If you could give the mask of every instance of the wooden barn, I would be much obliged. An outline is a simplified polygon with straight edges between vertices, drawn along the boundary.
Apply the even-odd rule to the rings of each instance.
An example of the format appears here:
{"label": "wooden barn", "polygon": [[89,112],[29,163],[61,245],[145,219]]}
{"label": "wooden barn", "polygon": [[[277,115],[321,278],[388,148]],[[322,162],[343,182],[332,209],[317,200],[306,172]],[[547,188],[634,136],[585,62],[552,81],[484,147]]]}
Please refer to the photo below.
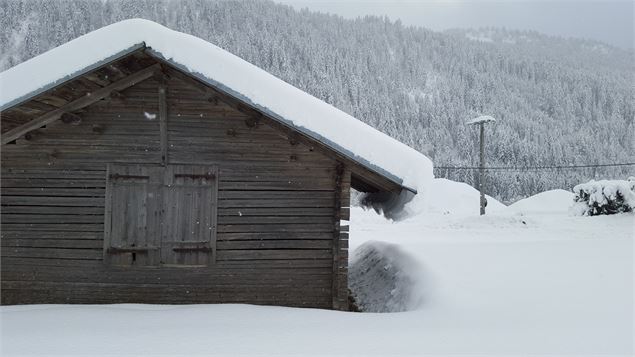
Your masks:
{"label": "wooden barn", "polygon": [[[405,185],[398,165],[392,165],[383,157],[408,148],[342,112],[209,43],[144,20],[128,20],[89,33],[0,74],[1,162],[1,304],[64,303],[245,303],[347,309],[348,218],[351,189],[393,196],[416,190]],[[372,150],[383,152],[378,159]]]}

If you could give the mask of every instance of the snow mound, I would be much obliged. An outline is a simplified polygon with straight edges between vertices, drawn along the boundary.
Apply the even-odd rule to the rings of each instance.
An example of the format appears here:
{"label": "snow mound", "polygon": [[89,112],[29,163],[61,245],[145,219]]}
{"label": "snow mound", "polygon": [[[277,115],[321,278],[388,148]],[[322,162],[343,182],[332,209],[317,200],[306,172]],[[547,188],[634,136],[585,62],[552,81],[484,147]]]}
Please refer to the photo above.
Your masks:
{"label": "snow mound", "polygon": [[[427,197],[425,198],[426,212],[431,213],[466,215],[479,215],[480,192],[468,184],[440,178],[432,180],[427,189]],[[486,195],[487,202],[486,213],[499,212],[507,208],[506,206],[491,196]]]}
{"label": "snow mound", "polygon": [[417,261],[397,245],[375,241],[369,241],[356,248],[349,264],[349,286],[359,308],[365,312],[399,312],[417,309],[423,301],[423,288],[422,267]]}
{"label": "snow mound", "polygon": [[[381,202],[377,204],[367,198],[373,195],[364,197],[361,201],[361,205],[367,208],[372,208],[378,212],[382,212],[389,219],[397,221],[412,219],[418,219],[422,216],[439,215],[471,216],[480,214],[480,192],[468,184],[441,178],[434,178],[426,181],[425,188],[425,193],[418,194],[413,198],[406,198],[398,197],[393,201]],[[487,203],[486,214],[506,212],[507,207],[493,197],[486,195]],[[408,201],[404,207],[400,200]]]}
{"label": "snow mound", "polygon": [[567,213],[573,203],[574,193],[560,189],[556,189],[554,190],[546,191],[518,201],[509,206],[510,210],[522,214],[544,214]]}

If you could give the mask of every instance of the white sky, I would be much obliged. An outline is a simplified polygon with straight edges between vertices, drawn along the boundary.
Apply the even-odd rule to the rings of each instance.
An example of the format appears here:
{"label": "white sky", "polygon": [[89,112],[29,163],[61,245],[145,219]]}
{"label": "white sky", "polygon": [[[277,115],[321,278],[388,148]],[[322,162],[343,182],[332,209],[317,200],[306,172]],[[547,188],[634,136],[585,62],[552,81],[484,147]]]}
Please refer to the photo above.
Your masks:
{"label": "white sky", "polygon": [[367,15],[386,15],[393,20],[400,19],[404,24],[421,26],[436,30],[443,30],[451,28],[505,27],[509,29],[535,30],[547,34],[568,37],[590,38],[625,48],[634,48],[634,0],[445,0],[274,0],[280,3],[289,4],[299,9],[307,7],[311,10],[336,14],[349,18]]}

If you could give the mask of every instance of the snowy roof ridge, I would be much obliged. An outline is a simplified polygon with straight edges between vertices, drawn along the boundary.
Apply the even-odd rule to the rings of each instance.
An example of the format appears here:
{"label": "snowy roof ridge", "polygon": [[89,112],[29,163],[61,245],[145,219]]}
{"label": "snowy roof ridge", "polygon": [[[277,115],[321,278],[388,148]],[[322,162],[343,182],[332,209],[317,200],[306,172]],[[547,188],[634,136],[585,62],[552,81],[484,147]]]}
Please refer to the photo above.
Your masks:
{"label": "snowy roof ridge", "polygon": [[334,150],[412,191],[421,191],[423,184],[432,178],[432,162],[424,155],[338,109],[289,84],[258,67],[210,43],[194,36],[172,30],[151,21],[142,19],[129,19],[107,26],[84,35],[0,73],[0,111],[10,107],[66,81],[140,48],[147,47],[156,55],[211,85],[215,86],[250,104],[284,124],[326,144]]}

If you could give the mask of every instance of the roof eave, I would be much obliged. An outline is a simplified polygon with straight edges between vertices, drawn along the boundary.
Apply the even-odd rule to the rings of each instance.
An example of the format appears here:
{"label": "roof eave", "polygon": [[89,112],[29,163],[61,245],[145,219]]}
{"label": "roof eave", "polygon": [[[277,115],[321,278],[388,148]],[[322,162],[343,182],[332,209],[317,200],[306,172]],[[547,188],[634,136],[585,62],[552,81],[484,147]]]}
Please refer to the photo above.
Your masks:
{"label": "roof eave", "polygon": [[116,53],[102,60],[69,74],[64,77],[15,99],[1,105],[0,106],[0,111],[4,111],[13,107],[18,106],[31,99],[47,91],[95,70],[103,66],[116,61],[127,56],[132,53],[146,48],[145,42],[141,42],[130,47],[122,51]]}

